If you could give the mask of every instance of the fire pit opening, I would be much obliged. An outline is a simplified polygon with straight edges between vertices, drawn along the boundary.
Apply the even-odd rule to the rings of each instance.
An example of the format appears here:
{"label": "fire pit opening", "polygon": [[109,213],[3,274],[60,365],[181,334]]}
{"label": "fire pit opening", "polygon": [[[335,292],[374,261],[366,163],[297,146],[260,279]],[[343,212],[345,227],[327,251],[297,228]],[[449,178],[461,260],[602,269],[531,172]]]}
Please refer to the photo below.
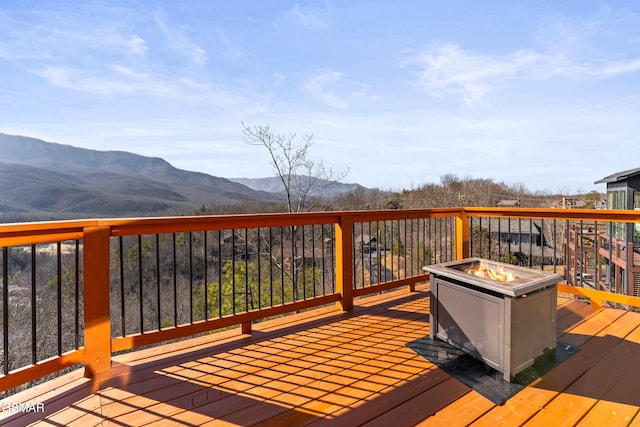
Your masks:
{"label": "fire pit opening", "polygon": [[424,267],[430,273],[431,295],[430,332],[431,338],[438,338],[482,360],[487,364],[503,373],[505,380],[510,381],[520,372],[533,364],[538,358],[556,349],[556,317],[557,283],[562,279],[560,275],[478,258],[468,258],[461,260]]}
{"label": "fire pit opening", "polygon": [[481,261],[476,264],[466,268],[464,271],[469,274],[488,279],[494,280],[500,282],[510,282],[519,278],[520,277],[516,275],[511,271],[505,270],[505,268],[501,266],[499,267],[494,267],[490,265],[488,261]]}

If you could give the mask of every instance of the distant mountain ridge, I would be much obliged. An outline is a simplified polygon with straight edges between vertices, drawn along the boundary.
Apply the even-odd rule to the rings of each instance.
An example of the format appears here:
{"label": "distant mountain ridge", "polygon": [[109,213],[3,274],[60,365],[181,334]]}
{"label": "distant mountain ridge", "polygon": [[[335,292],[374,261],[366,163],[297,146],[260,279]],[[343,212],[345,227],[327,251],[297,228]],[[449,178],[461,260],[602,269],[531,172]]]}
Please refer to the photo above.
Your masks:
{"label": "distant mountain ridge", "polygon": [[284,200],[281,195],[255,190],[227,179],[176,168],[161,158],[148,157],[123,151],[104,151],[92,150],[44,141],[34,138],[0,133],[0,213],[13,213],[16,218],[48,218],[61,219],[83,217],[165,215],[189,214],[202,205],[207,207],[245,202],[280,203]]}
{"label": "distant mountain ridge", "polygon": [[[319,179],[314,187],[310,190],[309,195],[315,197],[320,196],[329,198],[343,194],[360,190],[368,190],[359,184],[351,183],[345,183],[334,181],[330,181]],[[275,176],[274,177],[258,178],[229,178],[230,180],[244,185],[257,191],[263,191],[273,193],[281,193],[285,191],[284,185],[279,177]],[[308,177],[300,176],[295,176],[294,179],[299,179],[304,180]]]}

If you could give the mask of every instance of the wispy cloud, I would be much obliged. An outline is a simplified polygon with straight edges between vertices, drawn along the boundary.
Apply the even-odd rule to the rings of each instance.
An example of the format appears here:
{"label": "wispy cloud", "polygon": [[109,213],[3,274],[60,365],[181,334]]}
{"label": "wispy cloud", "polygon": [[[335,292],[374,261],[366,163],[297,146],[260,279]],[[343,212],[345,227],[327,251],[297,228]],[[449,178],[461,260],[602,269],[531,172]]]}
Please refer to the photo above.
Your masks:
{"label": "wispy cloud", "polygon": [[640,58],[636,59],[632,59],[627,61],[613,61],[607,62],[591,67],[587,67],[587,73],[596,78],[611,78],[620,75],[640,71]]}
{"label": "wispy cloud", "polygon": [[[190,39],[189,27],[171,24],[161,11],[155,14],[128,16],[130,21],[143,20],[148,24],[139,28],[127,23],[109,19],[109,13],[95,13],[100,19],[87,19],[78,11],[52,10],[30,11],[28,17],[11,16],[0,13],[0,59],[11,61],[26,71],[42,78],[45,82],[58,88],[100,96],[146,96],[159,97],[218,106],[238,105],[244,102],[243,97],[231,93],[209,79],[209,75],[203,67],[208,61],[206,50]],[[165,57],[171,57],[173,61],[165,63]]]}
{"label": "wispy cloud", "polygon": [[42,77],[52,85],[65,89],[101,96],[148,96],[171,99],[186,102],[212,106],[227,107],[241,104],[245,102],[241,96],[232,94],[224,89],[211,84],[199,82],[187,77],[167,78],[162,75],[144,72],[128,67],[120,65],[111,65],[99,70],[88,70],[59,66],[47,66],[31,72]]}
{"label": "wispy cloud", "polygon": [[34,16],[24,17],[11,17],[0,15],[0,58],[20,61],[27,60],[60,61],[78,60],[84,57],[87,48],[95,52],[99,51],[105,54],[125,56],[131,55],[138,56],[144,55],[149,48],[145,39],[120,23],[103,21],[99,22],[92,21],[87,23],[83,16],[46,11],[30,13]]}
{"label": "wispy cloud", "polygon": [[460,96],[466,104],[470,104],[484,97],[506,81],[516,77],[528,66],[540,61],[538,55],[528,52],[517,52],[506,57],[501,57],[477,54],[466,52],[457,45],[452,43],[435,43],[426,51],[409,53],[404,59],[401,66],[414,69],[418,84],[435,97]]}
{"label": "wispy cloud", "polygon": [[222,51],[222,55],[227,59],[233,61],[237,61],[241,60],[247,56],[247,52],[245,48],[239,43],[229,38],[225,32],[218,28],[215,32],[219,41],[221,45]]}
{"label": "wispy cloud", "polygon": [[[126,52],[137,55],[144,55],[149,49],[147,43],[143,38],[136,34],[123,34],[113,29],[112,30],[111,34],[107,34],[106,40],[115,47],[121,48]],[[93,43],[99,39],[105,40],[105,34],[92,34],[90,38],[83,41],[86,43]]]}
{"label": "wispy cloud", "polygon": [[627,60],[604,60],[597,62],[574,62],[561,53],[547,54],[530,50],[519,50],[503,55],[491,55],[466,51],[455,43],[435,43],[425,51],[414,51],[406,53],[401,63],[402,67],[414,71],[418,85],[435,97],[458,96],[465,104],[469,105],[512,82],[530,80],[544,80],[556,77],[563,77],[577,80],[613,78],[622,74],[640,71],[640,57]]}
{"label": "wispy cloud", "polygon": [[200,65],[206,64],[208,60],[206,50],[190,39],[187,34],[187,28],[180,26],[170,25],[166,17],[159,13],[155,17],[155,21],[157,25],[165,35],[169,44],[175,52],[183,52],[194,63]]}
{"label": "wispy cloud", "polygon": [[291,24],[308,31],[314,31],[327,30],[331,28],[333,21],[333,14],[329,3],[326,0],[319,5],[306,4],[304,7],[296,3],[282,14],[280,21],[275,23],[277,27],[282,22]]}
{"label": "wispy cloud", "polygon": [[121,66],[110,66],[110,73],[104,70],[92,71],[60,66],[46,66],[41,69],[33,70],[34,73],[44,78],[51,84],[61,88],[83,92],[96,95],[150,95],[166,97],[176,93],[176,89],[159,77],[141,73],[129,68]]}
{"label": "wispy cloud", "polygon": [[[365,95],[362,85],[345,81],[342,73],[335,71],[325,71],[312,76],[304,85],[305,90],[311,95],[325,104],[331,107],[344,110],[348,108],[350,103],[355,99]],[[340,94],[336,93],[337,90],[343,91]]]}
{"label": "wispy cloud", "polygon": [[[106,23],[96,28],[78,28],[74,30],[69,30],[65,28],[42,28],[38,30],[41,35],[39,42],[53,48],[62,53],[73,53],[78,50],[83,50],[90,46],[119,55],[127,55],[142,56],[146,54],[149,48],[145,39],[139,35],[115,23]],[[68,50],[65,52],[64,46]],[[47,37],[44,40],[42,36]]]}

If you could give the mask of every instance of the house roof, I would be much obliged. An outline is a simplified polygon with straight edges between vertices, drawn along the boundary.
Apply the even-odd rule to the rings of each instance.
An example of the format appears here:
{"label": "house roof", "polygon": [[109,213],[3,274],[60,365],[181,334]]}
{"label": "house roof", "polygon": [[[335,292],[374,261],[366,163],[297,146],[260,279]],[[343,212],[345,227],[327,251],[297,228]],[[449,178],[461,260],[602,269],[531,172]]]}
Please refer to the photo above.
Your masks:
{"label": "house roof", "polygon": [[594,184],[609,183],[618,182],[623,181],[635,176],[640,175],[640,168],[632,169],[615,173],[594,182]]}
{"label": "house roof", "polygon": [[366,245],[377,242],[377,238],[376,236],[372,236],[365,234],[360,235],[356,236],[355,241],[358,244],[362,244]]}
{"label": "house roof", "polygon": [[501,200],[497,203],[497,207],[518,207],[520,203],[520,201],[518,200]]}
{"label": "house roof", "polygon": [[561,198],[563,199],[556,200],[552,203],[551,203],[550,207],[557,208],[561,207],[568,208],[586,208],[586,204],[585,201],[575,198]]}
{"label": "house roof", "polygon": [[542,234],[542,227],[538,220],[522,220],[520,221],[516,218],[512,219],[506,218],[492,218],[487,222],[483,220],[482,228],[486,229],[490,228],[493,233],[499,233],[505,234],[509,233],[514,234],[527,234],[538,235]]}

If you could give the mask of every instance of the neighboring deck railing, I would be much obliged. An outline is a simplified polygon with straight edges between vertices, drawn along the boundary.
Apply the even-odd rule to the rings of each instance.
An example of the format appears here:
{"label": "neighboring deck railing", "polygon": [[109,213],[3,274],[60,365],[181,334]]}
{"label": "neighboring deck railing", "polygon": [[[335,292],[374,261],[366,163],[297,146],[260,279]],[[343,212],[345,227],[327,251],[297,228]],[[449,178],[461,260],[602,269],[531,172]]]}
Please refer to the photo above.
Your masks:
{"label": "neighboring deck railing", "polygon": [[[109,369],[112,353],[241,324],[242,333],[251,333],[251,324],[262,319],[335,303],[341,310],[350,310],[356,297],[429,280],[421,266],[475,255],[573,275],[587,268],[587,262],[566,264],[569,257],[566,230],[577,222],[640,222],[639,213],[616,211],[533,209],[446,208],[417,210],[363,211],[155,218],[107,219],[0,225],[2,321],[0,390],[7,390],[76,365],[83,365],[89,378]],[[604,301],[640,306],[640,299],[579,287],[560,286],[560,290],[589,298],[594,305],[602,305]]]}

